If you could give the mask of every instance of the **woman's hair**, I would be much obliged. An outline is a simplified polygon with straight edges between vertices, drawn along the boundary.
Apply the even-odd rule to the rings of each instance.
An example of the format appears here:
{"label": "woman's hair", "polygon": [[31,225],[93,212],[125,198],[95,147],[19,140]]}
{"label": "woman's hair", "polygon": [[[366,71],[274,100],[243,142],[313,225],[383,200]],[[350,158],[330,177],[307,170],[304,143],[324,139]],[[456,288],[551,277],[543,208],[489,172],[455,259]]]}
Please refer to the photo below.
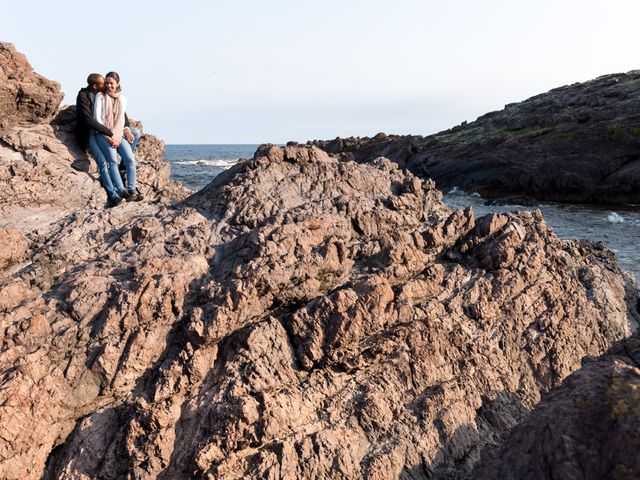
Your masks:
{"label": "woman's hair", "polygon": [[116,91],[121,91],[120,80],[119,74],[117,72],[111,71],[106,74],[105,79],[112,78],[117,82],[118,86]]}

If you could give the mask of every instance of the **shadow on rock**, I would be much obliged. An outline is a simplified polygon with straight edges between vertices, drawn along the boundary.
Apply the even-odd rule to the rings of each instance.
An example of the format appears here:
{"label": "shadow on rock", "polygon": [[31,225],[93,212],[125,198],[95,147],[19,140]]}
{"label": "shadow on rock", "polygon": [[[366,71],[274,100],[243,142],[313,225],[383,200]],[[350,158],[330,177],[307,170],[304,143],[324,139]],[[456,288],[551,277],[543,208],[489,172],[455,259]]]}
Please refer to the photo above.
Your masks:
{"label": "shadow on rock", "polygon": [[453,434],[448,433],[446,423],[441,419],[435,422],[436,427],[442,436],[446,440],[430,462],[423,460],[420,464],[405,468],[399,476],[400,480],[472,480],[470,474],[475,464],[479,459],[481,450],[488,445],[496,445],[502,442],[512,428],[528,414],[528,410],[516,395],[507,391],[503,391],[483,396],[482,405],[477,411],[475,424],[469,424],[457,427]]}

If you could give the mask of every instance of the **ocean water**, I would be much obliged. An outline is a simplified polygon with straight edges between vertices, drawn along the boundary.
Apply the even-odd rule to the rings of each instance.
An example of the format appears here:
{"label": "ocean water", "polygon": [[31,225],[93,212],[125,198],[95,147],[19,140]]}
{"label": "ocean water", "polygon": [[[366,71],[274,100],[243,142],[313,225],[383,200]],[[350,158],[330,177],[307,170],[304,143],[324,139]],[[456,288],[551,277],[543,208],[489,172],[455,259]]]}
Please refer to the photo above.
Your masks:
{"label": "ocean water", "polygon": [[[540,208],[548,225],[553,228],[559,237],[565,239],[586,239],[594,241],[602,241],[616,254],[620,267],[633,273],[636,279],[640,282],[640,206],[615,207],[615,210],[585,205],[548,204],[544,203],[533,206],[501,205],[489,205],[478,194],[467,194],[455,188],[445,194],[444,201],[452,208],[472,207],[477,218],[487,213],[517,210],[532,210]],[[171,177],[190,189],[198,190],[204,187],[216,176],[242,159],[252,158],[258,145],[246,144],[242,145],[166,145],[165,158],[171,165]]]}
{"label": "ocean water", "polygon": [[199,190],[212,181],[218,174],[234,165],[240,159],[248,159],[252,157],[259,145],[242,144],[234,145],[230,144],[218,145],[165,145],[165,160],[171,164],[171,178],[179,182],[189,189]]}

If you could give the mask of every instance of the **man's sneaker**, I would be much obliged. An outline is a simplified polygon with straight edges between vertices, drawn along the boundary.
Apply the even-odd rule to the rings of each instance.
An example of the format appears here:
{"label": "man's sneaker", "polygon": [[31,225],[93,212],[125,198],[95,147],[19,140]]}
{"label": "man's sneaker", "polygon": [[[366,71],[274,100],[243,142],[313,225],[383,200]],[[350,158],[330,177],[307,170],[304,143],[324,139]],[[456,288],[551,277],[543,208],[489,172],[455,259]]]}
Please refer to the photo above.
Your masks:
{"label": "man's sneaker", "polygon": [[114,199],[108,199],[107,203],[106,208],[112,208],[120,204],[123,200],[123,199],[119,197],[120,198]]}
{"label": "man's sneaker", "polygon": [[127,190],[127,192],[130,196],[125,200],[129,201],[140,201],[144,199],[144,197],[137,188],[134,190]]}
{"label": "man's sneaker", "polygon": [[133,194],[130,190],[124,190],[120,192],[120,197],[123,199],[129,201]]}

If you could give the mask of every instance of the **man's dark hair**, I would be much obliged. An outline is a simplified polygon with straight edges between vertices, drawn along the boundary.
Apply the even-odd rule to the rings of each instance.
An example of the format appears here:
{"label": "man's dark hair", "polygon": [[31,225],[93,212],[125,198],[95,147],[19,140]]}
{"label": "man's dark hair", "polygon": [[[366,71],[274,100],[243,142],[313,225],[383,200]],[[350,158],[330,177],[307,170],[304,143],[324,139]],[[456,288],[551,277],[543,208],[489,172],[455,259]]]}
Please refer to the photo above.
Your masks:
{"label": "man's dark hair", "polygon": [[90,86],[98,83],[98,80],[103,77],[101,74],[97,73],[91,73],[87,78],[87,84]]}

